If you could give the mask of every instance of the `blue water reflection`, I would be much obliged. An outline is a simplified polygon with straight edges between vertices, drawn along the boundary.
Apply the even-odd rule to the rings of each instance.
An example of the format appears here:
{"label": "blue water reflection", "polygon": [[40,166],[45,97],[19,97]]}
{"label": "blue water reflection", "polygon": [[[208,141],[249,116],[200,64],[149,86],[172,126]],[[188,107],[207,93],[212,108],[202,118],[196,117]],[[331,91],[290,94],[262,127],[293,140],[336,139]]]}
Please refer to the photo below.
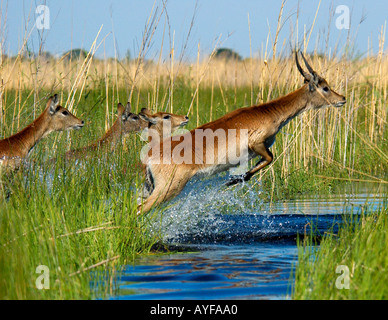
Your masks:
{"label": "blue water reflection", "polygon": [[293,243],[268,243],[237,245],[211,245],[201,246],[200,252],[159,256],[145,257],[138,260],[135,266],[126,266],[117,281],[118,291],[116,298],[121,299],[251,299],[274,299],[285,298],[285,294],[290,291],[290,274],[292,265],[296,260],[297,248]]}
{"label": "blue water reflection", "polygon": [[[123,266],[116,279],[111,299],[252,299],[288,299],[292,290],[291,270],[297,261],[297,251],[296,240],[299,235],[309,235],[313,230],[315,235],[322,235],[326,232],[337,232],[338,226],[352,218],[357,220],[357,215],[386,206],[386,190],[374,185],[353,185],[349,188],[340,191],[331,196],[313,196],[275,203],[271,206],[264,204],[265,210],[249,211],[246,206],[229,213],[220,213],[215,206],[208,208],[206,201],[197,201],[198,191],[190,198],[193,203],[174,207],[169,211],[165,210],[161,219],[154,224],[163,230],[163,242],[168,244],[173,248],[178,248],[184,253],[140,257],[134,261],[133,265]],[[221,197],[217,193],[210,195],[223,202],[237,203],[242,199],[229,195]]]}

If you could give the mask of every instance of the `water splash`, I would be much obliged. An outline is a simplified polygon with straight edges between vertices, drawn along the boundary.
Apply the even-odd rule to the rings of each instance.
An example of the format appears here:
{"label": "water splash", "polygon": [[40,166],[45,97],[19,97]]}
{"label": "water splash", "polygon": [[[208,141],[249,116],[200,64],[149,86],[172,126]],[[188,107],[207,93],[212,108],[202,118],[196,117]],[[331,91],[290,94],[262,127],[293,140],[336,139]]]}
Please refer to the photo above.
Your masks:
{"label": "water splash", "polygon": [[162,241],[175,244],[200,243],[218,243],[222,242],[237,243],[290,238],[294,239],[299,235],[310,234],[312,227],[317,234],[330,230],[334,232],[342,221],[344,215],[359,214],[369,208],[373,211],[381,207],[385,197],[383,192],[364,185],[355,189],[351,186],[340,193],[329,195],[303,197],[292,200],[275,202],[270,207],[268,199],[263,198],[260,185],[253,186],[249,184],[228,188],[224,186],[226,176],[221,175],[211,179],[197,179],[189,183],[180,196],[165,209],[160,210],[150,225],[151,232],[161,235]]}
{"label": "water splash", "polygon": [[235,223],[232,221],[225,221],[224,216],[234,212],[239,213],[243,212],[247,215],[267,214],[264,201],[260,198],[261,192],[259,188],[250,188],[244,184],[239,185],[232,188],[227,188],[224,184],[227,180],[225,176],[221,174],[214,178],[202,179],[194,179],[190,181],[181,194],[173,201],[164,210],[160,210],[149,226],[151,232],[157,233],[161,230],[163,241],[170,242],[181,241],[183,237],[189,233],[204,236],[221,233],[229,225]]}

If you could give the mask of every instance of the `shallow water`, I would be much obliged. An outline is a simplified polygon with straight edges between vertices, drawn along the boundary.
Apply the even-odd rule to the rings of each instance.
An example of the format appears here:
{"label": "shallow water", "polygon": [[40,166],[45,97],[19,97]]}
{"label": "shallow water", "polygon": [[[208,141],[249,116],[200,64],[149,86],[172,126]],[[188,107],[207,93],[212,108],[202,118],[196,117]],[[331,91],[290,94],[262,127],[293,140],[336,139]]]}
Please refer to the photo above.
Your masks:
{"label": "shallow water", "polygon": [[[186,190],[184,196],[190,203],[189,208],[178,200],[170,209],[165,210],[163,216],[156,217],[154,222],[150,224],[151,231],[163,230],[163,242],[170,244],[172,249],[183,249],[184,253],[139,257],[132,265],[124,266],[116,280],[114,294],[110,299],[287,299],[292,291],[291,271],[297,260],[297,248],[295,240],[298,235],[309,234],[312,227],[317,235],[327,231],[336,232],[338,227],[349,214],[375,210],[384,205],[386,191],[375,185],[356,184],[336,192],[335,196],[319,196],[301,197],[294,200],[274,203],[271,207],[255,199],[254,205],[248,204],[253,194],[247,193],[245,198],[235,195],[242,190],[234,190],[224,194],[216,187],[199,194],[190,189]],[[235,209],[230,213],[220,213],[223,202]],[[209,200],[213,203],[210,207]]]}
{"label": "shallow water", "polygon": [[280,244],[263,243],[259,244],[229,245],[204,245],[200,247],[198,252],[159,256],[145,257],[138,260],[134,266],[126,266],[121,275],[117,280],[118,292],[117,299],[252,299],[273,299],[282,298],[285,293],[289,291],[290,281],[290,272],[296,256],[296,248],[294,244],[284,243]]}

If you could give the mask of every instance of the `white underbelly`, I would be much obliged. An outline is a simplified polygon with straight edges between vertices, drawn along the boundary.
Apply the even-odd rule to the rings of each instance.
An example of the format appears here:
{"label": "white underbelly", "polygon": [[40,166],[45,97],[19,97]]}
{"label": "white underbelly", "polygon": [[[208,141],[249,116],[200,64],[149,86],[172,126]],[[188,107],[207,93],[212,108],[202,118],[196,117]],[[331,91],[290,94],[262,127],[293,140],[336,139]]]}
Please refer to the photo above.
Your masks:
{"label": "white underbelly", "polygon": [[230,162],[219,163],[202,167],[197,173],[197,175],[204,176],[208,176],[220,173],[228,170],[234,168],[241,166],[243,168],[244,172],[248,171],[248,161],[256,157],[257,155],[256,153],[250,150],[248,152],[248,157],[242,161],[238,162],[236,161],[232,163]]}
{"label": "white underbelly", "polygon": [[217,164],[209,166],[207,166],[198,171],[197,175],[204,176],[208,176],[216,174],[221,172],[226,171],[231,168],[236,166],[238,165],[232,165],[229,163],[226,163],[222,164]]}

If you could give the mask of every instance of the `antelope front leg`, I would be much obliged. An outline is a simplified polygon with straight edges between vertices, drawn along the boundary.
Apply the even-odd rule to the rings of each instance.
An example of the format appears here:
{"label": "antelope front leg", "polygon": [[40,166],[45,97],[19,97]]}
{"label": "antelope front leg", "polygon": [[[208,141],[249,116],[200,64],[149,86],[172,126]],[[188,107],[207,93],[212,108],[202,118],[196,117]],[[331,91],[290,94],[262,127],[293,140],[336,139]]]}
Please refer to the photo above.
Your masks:
{"label": "antelope front leg", "polygon": [[184,168],[177,167],[172,175],[166,179],[166,177],[162,175],[162,173],[158,176],[155,175],[155,179],[154,183],[155,185],[154,189],[147,199],[145,199],[144,202],[137,207],[137,214],[145,213],[160,204],[171,199],[177,195],[181,192],[188,181],[192,176],[191,172],[187,172]]}
{"label": "antelope front leg", "polygon": [[264,146],[264,143],[257,148],[255,148],[255,152],[262,157],[258,163],[250,170],[241,176],[233,177],[226,183],[226,186],[231,186],[245,181],[249,181],[253,176],[256,173],[263,168],[269,165],[273,160],[273,155],[269,149]]}

